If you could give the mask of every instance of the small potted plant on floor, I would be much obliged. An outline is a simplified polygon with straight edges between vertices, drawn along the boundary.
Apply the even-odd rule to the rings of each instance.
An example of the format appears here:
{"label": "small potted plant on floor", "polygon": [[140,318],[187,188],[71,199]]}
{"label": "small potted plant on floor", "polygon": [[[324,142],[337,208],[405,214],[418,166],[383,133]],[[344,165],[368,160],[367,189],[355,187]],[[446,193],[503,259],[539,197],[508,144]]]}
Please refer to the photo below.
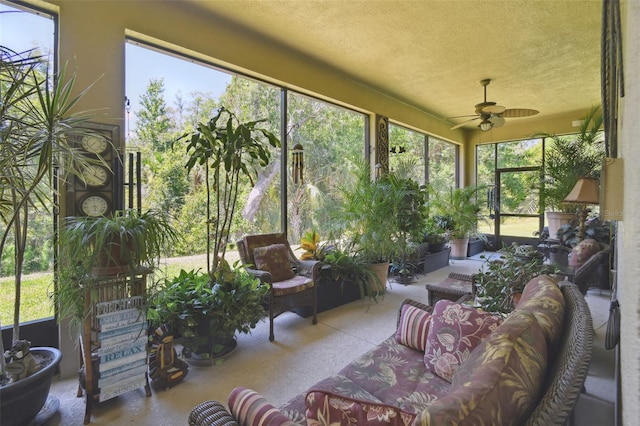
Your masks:
{"label": "small potted plant on floor", "polygon": [[182,270],[178,276],[164,281],[154,292],[150,299],[150,307],[148,317],[153,326],[167,324],[176,335],[178,343],[182,344],[182,355],[191,363],[199,365],[210,365],[225,358],[237,346],[236,333],[249,333],[265,315],[264,302],[269,287],[260,284],[259,280],[240,268],[230,269],[225,260],[220,266],[219,271],[226,277],[217,279],[213,287],[208,273],[194,270],[188,271]]}
{"label": "small potted plant on floor", "polygon": [[451,248],[451,257],[454,259],[463,259],[467,257],[467,251],[470,236],[476,235],[477,223],[479,219],[478,214],[480,210],[478,198],[478,193],[483,187],[471,185],[463,188],[451,188],[447,191],[439,192],[432,187],[429,187],[429,208],[430,214],[448,217],[451,221],[449,233],[449,244]]}

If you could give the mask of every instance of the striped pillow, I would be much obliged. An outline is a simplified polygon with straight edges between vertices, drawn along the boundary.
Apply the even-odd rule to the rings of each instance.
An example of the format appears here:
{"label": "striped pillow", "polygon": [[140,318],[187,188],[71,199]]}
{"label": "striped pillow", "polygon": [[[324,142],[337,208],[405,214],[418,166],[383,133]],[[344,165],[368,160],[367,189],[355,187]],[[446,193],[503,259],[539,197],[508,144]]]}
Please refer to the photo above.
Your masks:
{"label": "striped pillow", "polygon": [[228,405],[233,416],[241,426],[250,425],[296,426],[297,424],[292,421],[271,404],[267,402],[265,398],[253,390],[242,387],[234,388],[229,396]]}
{"label": "striped pillow", "polygon": [[426,341],[430,322],[431,314],[421,309],[406,303],[401,309],[401,314],[396,335],[396,341],[401,344],[422,351],[426,349]]}

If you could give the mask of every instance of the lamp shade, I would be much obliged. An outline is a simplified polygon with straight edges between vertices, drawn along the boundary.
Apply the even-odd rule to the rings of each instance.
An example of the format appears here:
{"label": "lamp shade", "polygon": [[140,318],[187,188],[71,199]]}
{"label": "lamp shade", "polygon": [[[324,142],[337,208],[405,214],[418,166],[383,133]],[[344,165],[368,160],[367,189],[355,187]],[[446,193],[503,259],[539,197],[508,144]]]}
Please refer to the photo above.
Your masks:
{"label": "lamp shade", "polygon": [[588,204],[599,204],[599,184],[598,179],[594,178],[584,177],[578,180],[571,192],[567,195],[563,201],[567,203]]}

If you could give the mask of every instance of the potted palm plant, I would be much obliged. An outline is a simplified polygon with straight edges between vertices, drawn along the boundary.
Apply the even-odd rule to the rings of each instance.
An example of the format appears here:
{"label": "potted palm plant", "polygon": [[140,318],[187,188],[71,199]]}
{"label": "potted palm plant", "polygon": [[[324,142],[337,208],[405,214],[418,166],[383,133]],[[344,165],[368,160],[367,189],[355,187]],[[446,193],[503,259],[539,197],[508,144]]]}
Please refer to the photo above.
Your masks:
{"label": "potted palm plant", "polygon": [[545,156],[544,178],[541,190],[541,198],[548,222],[550,238],[557,239],[559,227],[575,218],[575,206],[562,202],[572,189],[580,177],[590,177],[599,178],[603,159],[605,155],[604,136],[601,129],[603,120],[600,106],[595,106],[588,113],[582,121],[577,134],[562,136],[544,133],[539,135],[550,139],[551,143]]}
{"label": "potted palm plant", "polygon": [[381,294],[385,292],[389,263],[395,260],[408,258],[412,244],[421,242],[426,219],[424,208],[426,196],[423,188],[410,179],[402,177],[394,173],[388,173],[375,179],[371,178],[370,167],[365,161],[358,165],[357,175],[353,187],[340,187],[342,207],[335,212],[335,221],[342,228],[336,233],[350,240],[348,246],[354,250],[354,254],[361,262],[370,264],[377,274],[377,278],[369,283],[369,294]]}
{"label": "potted palm plant", "polygon": [[478,193],[483,187],[472,185],[462,188],[451,188],[447,191],[440,192],[436,191],[433,187],[429,187],[429,210],[431,214],[448,218],[448,228],[449,242],[451,249],[451,257],[454,259],[461,259],[466,258],[469,240],[469,237],[476,234],[478,215],[480,208],[478,202]]}
{"label": "potted palm plant", "polygon": [[[54,180],[54,170],[58,170],[64,180],[66,174],[75,175],[82,179],[81,170],[91,164],[101,163],[101,158],[91,159],[77,154],[77,149],[70,142],[70,136],[88,134],[80,125],[90,119],[90,115],[80,112],[70,113],[84,93],[76,97],[72,96],[76,75],[67,76],[65,66],[53,77],[49,75],[45,60],[34,51],[16,52],[0,45],[0,111],[2,119],[0,126],[0,216],[4,224],[0,239],[0,259],[9,241],[13,239],[14,250],[15,290],[13,334],[14,347],[8,349],[9,355],[30,352],[32,357],[45,364],[31,375],[10,373],[19,363],[7,367],[5,357],[0,355],[0,425],[17,425],[28,424],[38,413],[46,401],[52,377],[61,359],[61,353],[55,348],[35,348],[25,349],[26,342],[20,340],[20,318],[22,269],[27,242],[30,214],[37,210],[45,210],[52,205],[52,195],[55,191]],[[0,338],[0,354],[5,354],[3,342]]]}

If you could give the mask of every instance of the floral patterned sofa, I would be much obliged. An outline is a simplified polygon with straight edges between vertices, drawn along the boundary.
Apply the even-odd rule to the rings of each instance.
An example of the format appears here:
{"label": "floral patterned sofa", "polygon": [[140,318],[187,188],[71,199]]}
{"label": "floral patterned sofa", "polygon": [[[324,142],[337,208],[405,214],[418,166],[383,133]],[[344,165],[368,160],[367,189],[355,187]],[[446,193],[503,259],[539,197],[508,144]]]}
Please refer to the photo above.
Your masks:
{"label": "floral patterned sofa", "polygon": [[399,311],[397,332],[372,350],[353,361],[334,376],[321,380],[304,393],[296,396],[277,409],[252,389],[238,387],[231,392],[228,403],[230,413],[218,402],[208,401],[193,409],[189,418],[190,425],[219,425],[224,424],[263,425],[329,424],[404,425],[565,424],[570,415],[584,383],[591,354],[593,330],[589,308],[577,287],[567,281],[558,283],[550,276],[540,276],[529,282],[516,309],[503,320],[466,305],[444,300],[431,307],[409,300],[403,302]]}

